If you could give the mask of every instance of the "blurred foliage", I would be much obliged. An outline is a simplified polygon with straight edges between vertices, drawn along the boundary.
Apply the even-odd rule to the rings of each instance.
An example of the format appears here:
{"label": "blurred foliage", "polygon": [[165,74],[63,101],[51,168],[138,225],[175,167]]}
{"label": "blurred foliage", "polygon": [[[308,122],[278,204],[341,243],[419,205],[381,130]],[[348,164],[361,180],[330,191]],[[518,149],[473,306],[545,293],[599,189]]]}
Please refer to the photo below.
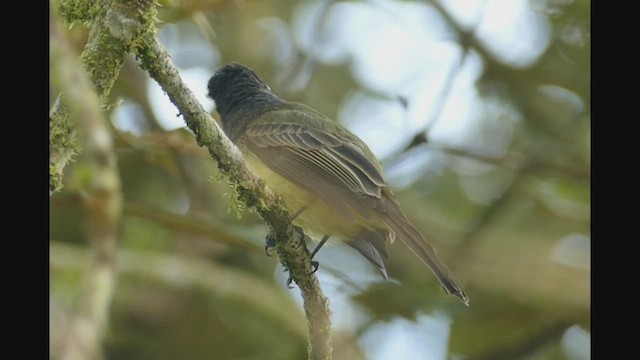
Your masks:
{"label": "blurred foliage", "polygon": [[[486,111],[473,135],[490,143],[499,141],[492,129],[514,128],[505,151],[497,156],[437,140],[432,126],[407,128],[406,146],[383,159],[390,178],[403,161],[413,157],[430,159],[412,167],[416,180],[397,190],[399,201],[420,230],[441,240],[433,244],[472,298],[468,309],[444,295],[434,279],[402,245],[393,244],[388,269],[394,282],[359,282],[347,263],[322,258],[319,273],[345,269],[336,281],[351,289],[353,310],[366,315],[348,329],[336,328],[335,359],[376,358],[361,348],[359,338],[368,328],[399,316],[414,320],[418,314],[444,314],[450,321],[450,333],[442,335],[451,358],[480,359],[585,359],[569,349],[577,346],[569,330],[575,325],[590,332],[590,1],[550,0],[528,2],[550,24],[550,43],[534,64],[520,68],[504,64],[453,17],[444,2],[425,2],[442,16],[463,52],[477,54],[483,61],[482,75],[473,83],[481,100],[490,107],[494,98],[516,110],[508,119],[495,119]],[[286,289],[276,260],[263,254],[265,227],[254,214],[242,211],[240,219],[229,205],[232,191],[207,154],[196,146],[187,129],[166,130],[151,100],[146,76],[131,57],[127,62],[110,96],[108,112],[113,119],[124,104],[135,105],[140,111],[127,113],[130,126],[113,125],[125,204],[117,285],[105,346],[106,359],[300,359],[306,356],[305,322],[296,291]],[[220,65],[234,60],[251,66],[284,98],[305,103],[340,121],[345,99],[356,90],[392,101],[398,100],[362,84],[353,74],[351,59],[333,62],[319,60],[296,41],[294,24],[302,5],[295,1],[192,1],[160,1],[161,37],[180,66],[182,60],[213,71]],[[70,313],[86,260],[85,211],[81,205],[77,162],[71,162],[65,170],[63,191],[52,196],[50,204],[50,283],[52,359]],[[80,50],[89,32],[79,23],[69,29],[71,39]],[[357,3],[325,1],[316,7],[322,12],[337,4]],[[207,48],[210,63],[199,61],[202,48]],[[287,85],[303,82],[301,90]],[[51,88],[52,103],[59,89]],[[383,7],[391,2],[370,2]],[[444,114],[436,122],[447,123]]]}

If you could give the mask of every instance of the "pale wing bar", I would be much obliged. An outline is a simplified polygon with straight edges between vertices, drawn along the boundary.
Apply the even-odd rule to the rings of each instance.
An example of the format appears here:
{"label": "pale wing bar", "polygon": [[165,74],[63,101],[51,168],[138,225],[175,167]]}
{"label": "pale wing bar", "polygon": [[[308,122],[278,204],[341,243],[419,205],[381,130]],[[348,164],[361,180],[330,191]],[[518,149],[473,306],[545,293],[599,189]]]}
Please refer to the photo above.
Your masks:
{"label": "pale wing bar", "polygon": [[381,174],[373,163],[367,159],[358,147],[345,140],[324,132],[305,129],[296,124],[275,124],[268,123],[251,125],[247,130],[251,143],[261,148],[276,147],[289,147],[298,155],[314,163],[322,169],[335,176],[352,191],[377,198],[381,196],[381,187],[386,185]]}

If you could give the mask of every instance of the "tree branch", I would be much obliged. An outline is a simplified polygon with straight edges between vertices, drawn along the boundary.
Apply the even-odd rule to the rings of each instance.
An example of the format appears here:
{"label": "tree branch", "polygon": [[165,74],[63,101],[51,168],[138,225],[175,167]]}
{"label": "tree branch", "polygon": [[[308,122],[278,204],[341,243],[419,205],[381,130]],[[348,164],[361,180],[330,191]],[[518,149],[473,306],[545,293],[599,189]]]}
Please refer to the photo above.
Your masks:
{"label": "tree branch", "polygon": [[[93,25],[88,43],[81,57],[90,81],[94,85],[100,100],[104,100],[118,74],[127,54],[133,50],[143,67],[161,86],[180,111],[190,129],[194,132],[198,144],[205,147],[217,162],[221,171],[229,176],[240,201],[256,211],[271,227],[269,238],[274,239],[281,261],[301,289],[309,326],[309,357],[315,359],[330,359],[332,355],[330,315],[328,300],[322,292],[313,271],[308,250],[304,244],[303,231],[291,224],[291,217],[281,199],[268,189],[264,184],[245,164],[241,153],[224,134],[182,81],[176,68],[167,52],[157,40],[154,25],[156,11],[153,0],[140,0],[132,1],[110,0],[82,3],[63,3],[62,10],[68,21],[78,21],[89,22]],[[63,146],[55,149],[51,148],[50,165],[51,176],[50,193],[59,189],[62,170],[75,153],[72,147]],[[74,141],[75,134],[70,124],[66,103],[60,96],[50,113],[50,130],[61,124],[63,129],[70,129],[60,141],[55,141],[56,145]],[[94,109],[100,109],[100,101],[95,101]],[[76,11],[71,6],[83,6]]]}
{"label": "tree branch", "polygon": [[202,235],[215,240],[222,244],[226,244],[235,248],[254,253],[260,251],[264,251],[258,245],[247,240],[231,231],[221,224],[212,223],[211,219],[204,220],[196,218],[192,216],[176,214],[154,208],[136,203],[128,202],[124,204],[124,210],[125,214],[134,216],[152,221],[157,223],[161,226],[167,227],[173,230],[196,235]]}
{"label": "tree branch", "polygon": [[[185,258],[180,256],[141,251],[118,249],[118,272],[120,276],[133,275],[156,279],[171,284],[176,284],[176,279],[180,279],[180,287],[185,285],[201,287],[221,296],[245,303],[259,311],[290,330],[295,340],[303,340],[306,332],[302,312],[290,309],[296,305],[290,296],[260,279],[239,269],[220,265],[210,261],[191,257]],[[50,265],[54,268],[82,270],[86,268],[86,252],[82,247],[65,244],[58,242],[52,242],[50,248]]]}
{"label": "tree branch", "polygon": [[[79,140],[85,151],[80,167],[83,175],[82,182],[84,193],[83,202],[87,211],[87,239],[91,247],[91,262],[85,274],[84,284],[78,299],[78,305],[65,338],[60,358],[65,360],[100,359],[102,338],[108,322],[108,315],[115,284],[115,256],[122,209],[122,196],[113,141],[107,122],[100,110],[100,101],[93,85],[74,53],[56,19],[53,19],[50,32],[52,62],[59,78],[59,84],[69,100],[69,107],[65,109],[65,124],[75,121]],[[58,99],[57,106],[62,106],[62,102]]]}
{"label": "tree branch", "polygon": [[309,356],[313,359],[332,359],[330,312],[327,299],[321,291],[317,277],[313,273],[309,252],[305,245],[303,231],[291,224],[291,217],[282,200],[278,197],[248,168],[240,151],[225,135],[218,125],[195,98],[193,94],[180,77],[178,70],[172,61],[169,54],[153,35],[145,37],[144,46],[138,48],[136,54],[143,68],[158,82],[182,115],[187,125],[195,134],[197,143],[207,149],[212,157],[217,161],[219,169],[231,178],[233,187],[242,202],[254,210],[267,222],[271,230],[268,237],[277,248],[281,263],[288,269],[292,278],[298,285],[301,291],[309,327]]}
{"label": "tree branch", "polygon": [[[155,0],[138,0],[134,1],[120,0],[102,1],[68,1],[60,3],[60,13],[69,24],[78,21],[91,24],[91,31],[87,43],[81,55],[82,64],[71,71],[84,68],[100,100],[99,105],[104,104],[128,54],[136,47],[143,34],[149,31],[155,31],[154,23],[156,14]],[[66,164],[78,153],[75,129],[69,118],[68,103],[62,94],[56,100],[50,111],[49,127],[50,131],[50,195],[62,188],[62,175]],[[57,20],[53,20],[51,27],[56,27]],[[56,12],[55,6],[52,11]]]}
{"label": "tree branch", "polygon": [[60,12],[69,22],[82,21],[92,26],[88,41],[80,57],[80,61],[58,21],[58,7],[52,7],[50,26],[50,50],[55,82],[59,85],[64,95],[57,98],[50,112],[50,195],[61,188],[62,173],[66,165],[77,152],[77,144],[82,145],[84,155],[78,171],[83,193],[83,201],[87,214],[87,239],[91,247],[91,262],[85,275],[83,286],[77,300],[77,307],[65,336],[59,355],[61,359],[70,360],[100,359],[102,338],[108,323],[109,308],[111,303],[116,279],[115,262],[122,212],[122,196],[113,139],[108,123],[101,110],[107,96],[130,49],[147,29],[153,29],[151,19],[155,19],[154,2],[150,0],[124,1],[106,1],[64,2],[60,4]]}

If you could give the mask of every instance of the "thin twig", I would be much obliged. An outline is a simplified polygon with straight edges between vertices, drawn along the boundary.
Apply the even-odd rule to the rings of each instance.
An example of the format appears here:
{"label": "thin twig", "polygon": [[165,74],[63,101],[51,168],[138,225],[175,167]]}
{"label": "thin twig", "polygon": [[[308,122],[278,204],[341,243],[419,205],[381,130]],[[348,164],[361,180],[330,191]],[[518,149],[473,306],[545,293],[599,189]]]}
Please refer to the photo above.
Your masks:
{"label": "thin twig", "polygon": [[171,213],[137,203],[127,202],[124,206],[124,211],[126,215],[131,215],[149,220],[174,230],[196,235],[201,235],[213,239],[222,244],[226,244],[235,248],[253,252],[263,252],[263,247],[249,241],[227,229],[224,225],[215,223],[213,219],[198,219],[194,217]]}
{"label": "thin twig", "polygon": [[[213,219],[209,218],[204,219],[198,218],[192,215],[183,215],[161,210],[158,208],[135,202],[125,201],[123,204],[123,214],[126,216],[131,216],[147,220],[154,223],[158,226],[166,228],[173,231],[202,236],[221,244],[225,244],[234,248],[252,252],[263,252],[264,248],[258,244],[250,241],[239,235],[226,225],[217,222]],[[56,208],[81,205],[81,197],[75,194],[64,194],[53,198],[50,202],[51,208]]]}

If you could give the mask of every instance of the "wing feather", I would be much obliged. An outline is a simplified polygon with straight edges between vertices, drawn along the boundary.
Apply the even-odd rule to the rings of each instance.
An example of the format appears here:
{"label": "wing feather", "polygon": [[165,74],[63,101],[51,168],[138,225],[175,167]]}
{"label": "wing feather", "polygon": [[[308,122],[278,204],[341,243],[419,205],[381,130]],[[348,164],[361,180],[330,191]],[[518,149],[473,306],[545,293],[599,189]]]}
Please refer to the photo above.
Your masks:
{"label": "wing feather", "polygon": [[257,122],[246,127],[245,142],[248,148],[264,163],[272,170],[296,184],[314,193],[336,208],[342,215],[347,215],[346,204],[367,219],[371,216],[370,212],[381,195],[381,189],[387,186],[378,165],[369,159],[359,144],[321,127],[303,126],[293,122]]}

